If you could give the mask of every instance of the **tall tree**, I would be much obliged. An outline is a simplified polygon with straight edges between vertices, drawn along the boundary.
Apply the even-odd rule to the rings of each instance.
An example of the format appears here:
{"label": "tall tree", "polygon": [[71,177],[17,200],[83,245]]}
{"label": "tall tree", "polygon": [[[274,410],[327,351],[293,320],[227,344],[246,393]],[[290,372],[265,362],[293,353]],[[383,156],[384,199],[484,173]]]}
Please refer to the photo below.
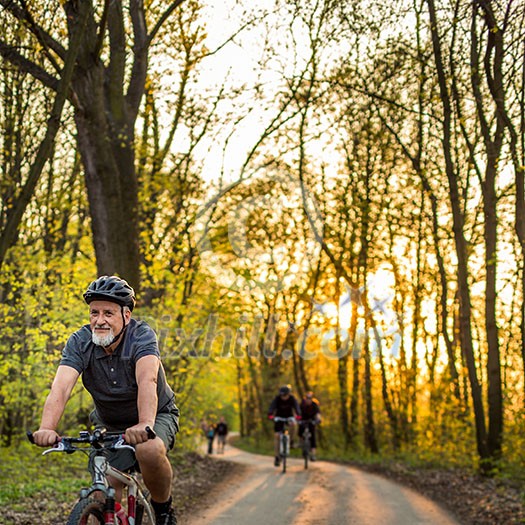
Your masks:
{"label": "tall tree", "polygon": [[[77,141],[84,168],[98,273],[120,273],[138,287],[140,279],[138,187],[135,163],[135,125],[144,91],[148,68],[148,57],[151,44],[165,22],[184,0],[176,0],[160,8],[154,9],[140,0],[118,1],[105,0],[100,7],[91,1],[70,0],[63,3],[62,19],[57,11],[54,17],[42,16],[48,6],[41,4],[30,6],[23,0],[0,0],[4,10],[1,23],[18,23],[33,35],[35,44],[43,47],[42,63],[28,58],[23,49],[0,37],[0,53],[4,58],[41,81],[47,88],[57,91],[67,70],[64,65],[73,42],[79,40],[78,50],[67,97],[73,108],[77,134]],[[67,29],[67,39],[53,29],[61,24]],[[88,8],[90,13],[87,22],[83,23],[82,14]]]}
{"label": "tall tree", "polygon": [[[84,37],[88,18],[90,14],[90,5],[81,2],[76,20],[76,29],[71,39],[70,46],[65,54],[62,72],[55,86],[56,94],[50,113],[46,131],[25,181],[16,195],[13,195],[7,208],[5,220],[0,233],[0,267],[4,261],[7,251],[17,240],[22,218],[32,197],[45,165],[52,153],[56,136],[59,130],[61,118],[67,95],[70,90],[76,62],[80,52],[82,41]],[[5,49],[0,42],[0,50]],[[8,136],[7,142],[13,141]]]}
{"label": "tall tree", "polygon": [[445,171],[448,183],[453,220],[453,229],[456,252],[458,260],[458,291],[460,303],[459,323],[461,346],[467,365],[469,379],[474,410],[478,453],[483,460],[488,460],[490,456],[484,406],[481,386],[479,380],[474,350],[472,332],[471,299],[468,268],[468,253],[465,235],[465,219],[461,201],[461,196],[458,178],[460,178],[453,160],[452,119],[453,112],[451,96],[444,60],[439,24],[434,0],[427,0],[430,20],[434,59],[442,109],[442,150],[445,163]]}

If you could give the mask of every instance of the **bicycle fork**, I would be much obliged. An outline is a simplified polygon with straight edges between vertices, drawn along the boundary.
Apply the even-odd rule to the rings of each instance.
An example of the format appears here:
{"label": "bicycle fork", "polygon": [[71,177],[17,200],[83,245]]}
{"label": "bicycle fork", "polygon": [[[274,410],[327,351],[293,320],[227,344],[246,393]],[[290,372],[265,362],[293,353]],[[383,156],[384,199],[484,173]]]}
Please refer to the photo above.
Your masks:
{"label": "bicycle fork", "polygon": [[280,445],[280,454],[281,456],[285,456],[289,454],[289,436],[288,432],[284,432],[281,436]]}

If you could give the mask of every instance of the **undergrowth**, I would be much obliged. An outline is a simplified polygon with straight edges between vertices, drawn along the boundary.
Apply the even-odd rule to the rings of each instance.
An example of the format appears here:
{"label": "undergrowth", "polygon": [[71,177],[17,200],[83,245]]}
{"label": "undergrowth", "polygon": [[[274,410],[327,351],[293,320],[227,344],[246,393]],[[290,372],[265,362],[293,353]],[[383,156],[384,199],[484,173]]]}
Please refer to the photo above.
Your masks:
{"label": "undergrowth", "polygon": [[[37,497],[44,499],[53,499],[55,503],[74,502],[82,488],[90,485],[92,479],[87,469],[88,459],[86,454],[79,452],[73,454],[53,453],[42,456],[43,449],[23,443],[16,446],[6,447],[0,447],[0,478],[2,482],[0,486],[0,505],[8,504],[12,508],[16,508],[18,501],[23,502],[26,498]],[[191,469],[191,465],[187,466],[188,462],[183,459],[185,452],[180,451],[176,452],[172,451],[169,456],[170,460],[182,470],[186,468]]]}
{"label": "undergrowth", "polygon": [[77,494],[79,490],[89,482],[89,475],[87,471],[87,457],[83,454],[66,455],[62,454],[49,454],[42,457],[41,450],[29,444],[24,443],[14,447],[0,448],[0,478],[3,482],[0,486],[0,505],[13,504],[17,500],[40,493],[52,494],[54,500],[61,502],[71,498],[71,494]]}

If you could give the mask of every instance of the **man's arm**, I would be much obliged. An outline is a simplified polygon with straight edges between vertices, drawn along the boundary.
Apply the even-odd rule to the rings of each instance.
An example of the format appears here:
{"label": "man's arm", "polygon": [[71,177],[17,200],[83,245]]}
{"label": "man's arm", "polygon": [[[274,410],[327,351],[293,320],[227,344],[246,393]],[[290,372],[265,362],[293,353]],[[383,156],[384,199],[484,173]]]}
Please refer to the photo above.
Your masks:
{"label": "man's arm", "polygon": [[272,401],[269,407],[268,411],[268,415],[275,415],[277,408],[277,397],[275,397]]}
{"label": "man's arm", "polygon": [[59,437],[56,430],[72,390],[80,374],[76,369],[62,364],[58,368],[49,394],[44,405],[40,427],[38,431],[33,434],[34,440],[37,445],[44,447],[54,445],[57,441]]}
{"label": "man's arm", "polygon": [[295,412],[296,416],[300,416],[301,414],[301,410],[298,402],[296,398],[294,396],[293,398],[293,408]]}
{"label": "man's arm", "polygon": [[139,420],[138,424],[131,427],[126,430],[126,441],[132,445],[141,443],[147,440],[148,436],[145,430],[146,425],[153,429],[156,417],[158,405],[157,386],[157,380],[160,361],[156,355],[147,355],[137,360],[135,373],[138,387],[137,409],[138,407]]}
{"label": "man's arm", "polygon": [[318,404],[314,402],[314,404],[316,408],[316,410],[314,418],[317,422],[321,422],[321,413],[320,408]]}

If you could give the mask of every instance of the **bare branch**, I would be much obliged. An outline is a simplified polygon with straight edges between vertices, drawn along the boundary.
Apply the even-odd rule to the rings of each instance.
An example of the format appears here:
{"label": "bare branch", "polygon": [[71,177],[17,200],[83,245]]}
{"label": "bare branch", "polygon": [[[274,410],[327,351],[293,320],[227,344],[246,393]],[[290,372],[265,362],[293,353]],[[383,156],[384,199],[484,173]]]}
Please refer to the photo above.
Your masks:
{"label": "bare branch", "polygon": [[203,58],[209,57],[216,54],[221,50],[228,44],[234,41],[236,37],[240,34],[247,28],[251,26],[256,22],[259,22],[271,14],[274,14],[278,11],[276,10],[271,13],[265,13],[262,17],[256,16],[247,21],[243,24],[231,35],[227,38],[214,49],[204,54]]}
{"label": "bare branch", "polygon": [[0,0],[0,4],[17,19],[25,24],[35,36],[44,49],[48,58],[58,72],[60,67],[49,52],[49,49],[53,50],[60,58],[64,59],[66,55],[66,51],[62,45],[49,35],[42,27],[37,24],[28,10],[25,5],[25,0],[20,0],[24,8],[22,9],[11,0]]}
{"label": "bare branch", "polygon": [[134,38],[133,51],[133,64],[131,76],[126,97],[127,102],[130,113],[130,119],[134,120],[138,112],[141,100],[144,93],[144,87],[147,73],[148,63],[148,49],[150,41],[148,38],[143,4],[143,0],[131,0],[130,5],[130,13],[132,22]]}
{"label": "bare branch", "polygon": [[49,74],[42,68],[30,60],[21,55],[17,48],[9,45],[4,41],[0,39],[0,56],[21,70],[31,75],[42,82],[46,86],[56,91],[58,86],[58,79]]}
{"label": "bare branch", "polygon": [[13,245],[18,235],[20,223],[35,190],[37,184],[45,165],[49,158],[53,148],[56,136],[60,127],[61,117],[73,75],[77,56],[80,48],[87,20],[90,10],[88,5],[84,2],[80,16],[80,29],[73,38],[67,54],[61,78],[56,87],[56,94],[44,138],[40,145],[35,159],[31,166],[27,179],[19,194],[15,205],[9,213],[5,226],[0,233],[0,267],[4,260],[8,249]]}
{"label": "bare branch", "polygon": [[148,37],[147,44],[149,46],[161,28],[164,23],[171,15],[175,10],[178,7],[182,4],[184,0],[175,0],[166,10],[161,16],[155,25]]}

